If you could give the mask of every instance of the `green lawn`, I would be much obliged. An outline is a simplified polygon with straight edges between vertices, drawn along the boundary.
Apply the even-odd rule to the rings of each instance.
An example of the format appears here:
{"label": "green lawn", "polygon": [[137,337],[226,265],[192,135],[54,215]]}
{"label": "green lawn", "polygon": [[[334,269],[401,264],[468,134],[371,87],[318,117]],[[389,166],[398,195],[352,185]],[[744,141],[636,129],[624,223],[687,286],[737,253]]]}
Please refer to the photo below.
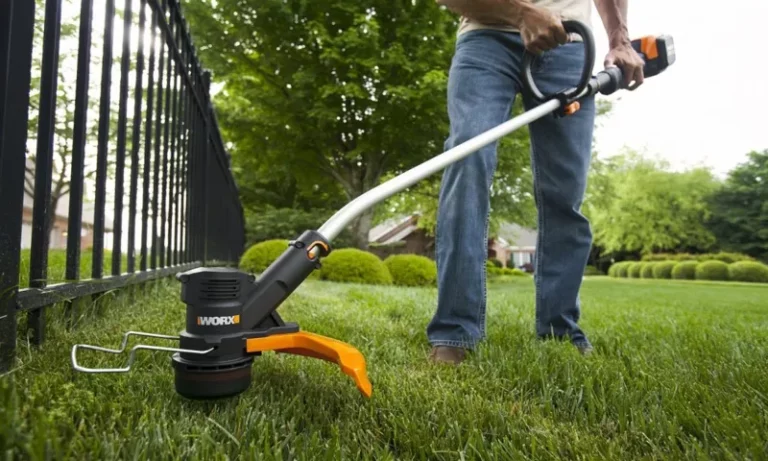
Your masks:
{"label": "green lawn", "polygon": [[[190,402],[175,395],[168,355],[142,355],[131,374],[84,375],[72,372],[69,355],[72,344],[81,341],[115,348],[126,329],[174,334],[182,328],[184,319],[176,281],[163,282],[130,300],[117,298],[108,309],[90,314],[72,334],[62,327],[61,312],[51,313],[51,334],[40,352],[20,344],[18,369],[0,378],[0,458],[10,459],[144,459],[400,459],[766,459],[768,455],[768,286],[620,280],[588,277],[583,288],[583,324],[597,349],[592,357],[584,358],[566,343],[541,343],[533,339],[533,289],[529,277],[489,284],[489,340],[459,369],[427,365],[424,328],[435,304],[434,290],[351,286],[308,280],[280,310],[286,319],[298,321],[304,329],[342,339],[358,347],[365,354],[375,391],[370,401],[361,396],[350,379],[331,364],[308,358],[269,354],[255,362],[253,387],[237,398],[215,402]],[[86,365],[123,365],[118,359],[98,362],[95,355],[83,354]]]}

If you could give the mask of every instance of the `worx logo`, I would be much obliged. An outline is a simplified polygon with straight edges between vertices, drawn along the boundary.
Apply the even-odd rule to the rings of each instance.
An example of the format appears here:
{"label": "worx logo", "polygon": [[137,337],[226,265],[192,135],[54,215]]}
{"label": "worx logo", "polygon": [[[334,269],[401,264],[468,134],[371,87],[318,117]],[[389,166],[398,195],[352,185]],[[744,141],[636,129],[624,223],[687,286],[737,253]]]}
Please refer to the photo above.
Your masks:
{"label": "worx logo", "polygon": [[234,325],[240,323],[240,315],[236,315],[232,316],[221,316],[205,317],[197,316],[197,324],[203,326],[213,326]]}

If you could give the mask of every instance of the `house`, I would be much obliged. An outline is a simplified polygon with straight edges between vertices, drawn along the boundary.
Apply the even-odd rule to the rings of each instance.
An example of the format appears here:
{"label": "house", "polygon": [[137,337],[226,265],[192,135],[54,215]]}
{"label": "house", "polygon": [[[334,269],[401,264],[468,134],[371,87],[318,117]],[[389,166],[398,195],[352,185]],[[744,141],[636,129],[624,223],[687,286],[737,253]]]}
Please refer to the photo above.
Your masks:
{"label": "house", "polygon": [[434,238],[428,235],[424,230],[417,227],[419,214],[414,214],[388,220],[372,228],[369,233],[369,251],[383,259],[392,254],[417,254],[434,259]]}
{"label": "house", "polygon": [[[64,194],[59,199],[56,206],[54,223],[49,238],[49,249],[66,249],[69,223],[68,217],[70,202],[70,194]],[[85,199],[82,205],[81,233],[80,238],[81,249],[87,249],[93,247],[95,204]],[[25,187],[23,202],[21,249],[31,248],[32,242],[33,211],[34,207],[34,197],[28,193]],[[105,223],[105,247],[111,247],[112,235],[112,213],[107,209]],[[29,184],[34,184],[34,162],[27,159],[27,170],[26,174]]]}
{"label": "house", "polygon": [[[510,262],[504,266],[519,268],[533,263],[537,239],[537,230],[526,228],[514,223],[505,223],[499,226],[498,234],[498,238],[504,253],[502,258],[497,258],[505,262]],[[494,238],[490,240],[495,242]]]}
{"label": "house", "polygon": [[[435,243],[434,238],[418,227],[419,214],[414,214],[390,219],[372,228],[369,234],[369,250],[383,259],[392,254],[416,254],[435,259]],[[537,231],[511,223],[506,223],[500,226],[498,234],[488,238],[488,259],[496,259],[505,267],[522,267],[528,264],[532,264],[536,246]]]}

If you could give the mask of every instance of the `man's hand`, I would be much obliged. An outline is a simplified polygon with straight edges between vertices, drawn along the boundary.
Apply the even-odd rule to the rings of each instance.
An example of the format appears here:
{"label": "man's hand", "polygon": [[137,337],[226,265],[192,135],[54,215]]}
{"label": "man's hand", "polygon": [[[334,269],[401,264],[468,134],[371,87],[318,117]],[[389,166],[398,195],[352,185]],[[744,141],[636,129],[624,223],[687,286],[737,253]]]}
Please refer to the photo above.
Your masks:
{"label": "man's hand", "polygon": [[624,76],[624,85],[630,90],[634,90],[643,83],[643,70],[644,64],[642,60],[632,47],[628,34],[627,21],[628,0],[593,0],[601,18],[609,39],[609,51],[604,62],[605,67],[620,67]]}
{"label": "man's hand", "polygon": [[620,67],[624,76],[624,84],[629,90],[633,90],[640,86],[644,80],[643,70],[644,62],[631,45],[629,42],[612,45],[604,61],[604,67]]}
{"label": "man's hand", "polygon": [[538,54],[556,47],[568,41],[568,35],[563,26],[561,18],[544,8],[532,6],[526,6],[523,10],[521,21],[517,26],[521,33],[526,49],[533,54]]}
{"label": "man's hand", "polygon": [[522,38],[527,49],[532,53],[537,54],[555,47],[568,41],[568,36],[563,27],[561,18],[544,8],[534,6],[529,0],[437,0],[437,3],[445,6],[451,10],[473,21],[483,24],[496,25],[510,25],[520,30]]}

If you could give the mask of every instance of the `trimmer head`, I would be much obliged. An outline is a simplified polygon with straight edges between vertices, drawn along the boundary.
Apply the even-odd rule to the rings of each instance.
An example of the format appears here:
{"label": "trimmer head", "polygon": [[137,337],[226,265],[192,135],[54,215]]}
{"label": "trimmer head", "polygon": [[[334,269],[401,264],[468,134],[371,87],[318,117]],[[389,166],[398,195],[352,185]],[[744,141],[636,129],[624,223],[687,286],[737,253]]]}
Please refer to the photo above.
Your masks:
{"label": "trimmer head", "polygon": [[[124,338],[121,349],[115,350],[83,345],[73,346],[72,359],[75,370],[86,372],[127,372],[138,348],[174,352],[172,363],[175,373],[175,388],[180,395],[194,399],[209,399],[233,396],[245,391],[251,384],[251,370],[254,358],[268,351],[282,352],[318,358],[338,364],[344,372],[355,380],[358,388],[365,396],[370,397],[372,389],[365,370],[365,361],[361,353],[351,346],[333,339],[301,331],[296,323],[284,323],[275,310],[319,264],[319,256],[328,254],[330,246],[317,232],[307,231],[286,250],[257,280],[250,274],[231,268],[198,268],[176,275],[182,284],[181,299],[186,305],[186,327],[178,337],[129,332]],[[124,352],[129,334],[180,340],[178,349],[139,345],[132,348],[129,366],[122,369],[92,369],[78,366],[75,351],[80,347],[115,353]]]}

